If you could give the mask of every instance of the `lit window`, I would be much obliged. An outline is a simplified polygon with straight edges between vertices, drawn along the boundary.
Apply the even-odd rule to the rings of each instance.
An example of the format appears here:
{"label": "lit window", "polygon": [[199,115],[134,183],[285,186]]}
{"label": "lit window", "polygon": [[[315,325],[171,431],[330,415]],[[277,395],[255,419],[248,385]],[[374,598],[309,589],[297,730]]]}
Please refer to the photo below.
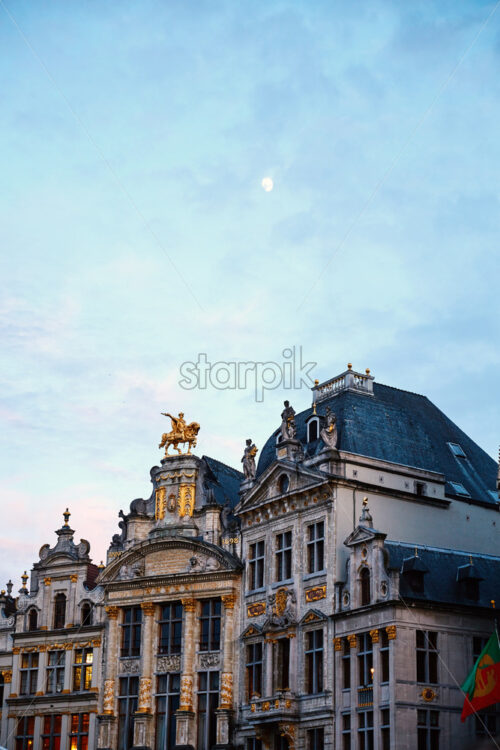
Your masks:
{"label": "lit window", "polygon": [[92,674],[93,650],[92,648],[75,649],[75,661],[74,670],[73,691],[89,691],[91,686]]}

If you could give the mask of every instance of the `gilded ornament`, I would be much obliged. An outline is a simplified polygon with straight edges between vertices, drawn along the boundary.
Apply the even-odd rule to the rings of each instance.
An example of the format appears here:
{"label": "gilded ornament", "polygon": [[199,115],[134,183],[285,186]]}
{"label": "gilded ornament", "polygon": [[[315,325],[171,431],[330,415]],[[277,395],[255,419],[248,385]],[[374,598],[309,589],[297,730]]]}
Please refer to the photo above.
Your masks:
{"label": "gilded ornament", "polygon": [[326,598],[326,585],[322,585],[309,589],[305,591],[305,599],[307,603],[314,602]]}
{"label": "gilded ornament", "polygon": [[424,688],[421,692],[420,694],[424,701],[428,702],[432,702],[437,696],[437,694],[433,689],[429,688]]}
{"label": "gilded ornament", "polygon": [[193,514],[195,502],[195,491],[196,487],[195,484],[181,484],[179,488],[178,503],[178,511],[179,517],[192,516]]}
{"label": "gilded ornament", "polygon": [[166,500],[166,490],[164,486],[160,488],[156,489],[155,496],[155,520],[162,520],[165,516]]}
{"label": "gilded ornament", "polygon": [[349,646],[352,650],[352,648],[356,648],[357,644],[357,636],[354,634],[350,634],[352,635],[347,635],[347,639],[349,643]]}
{"label": "gilded ornament", "polygon": [[113,714],[114,695],[115,683],[115,679],[106,679],[104,682],[103,710],[103,713],[108,715]]}
{"label": "gilded ornament", "polygon": [[1,673],[3,677],[5,685],[6,684],[8,684],[12,682],[12,670],[3,670]]}
{"label": "gilded ornament", "polygon": [[397,631],[397,629],[395,625],[390,625],[385,628],[389,640],[391,640],[396,639]]}
{"label": "gilded ornament", "polygon": [[165,448],[165,457],[169,457],[168,449],[172,445],[175,451],[176,449],[178,454],[182,454],[181,448],[177,446],[188,444],[186,455],[191,455],[191,447],[196,447],[198,433],[200,429],[200,425],[196,422],[186,423],[184,419],[184,413],[180,412],[177,418],[168,413],[162,413],[162,415],[169,417],[171,421],[171,432],[163,434],[158,448]]}
{"label": "gilded ornament", "polygon": [[44,580],[44,585],[46,586],[50,586],[52,582],[52,581],[51,577],[45,577]]}
{"label": "gilded ornament", "polygon": [[184,675],[181,677],[180,694],[180,703],[179,710],[184,711],[191,711],[192,709],[193,678],[191,675]]}
{"label": "gilded ornament", "polygon": [[223,604],[225,608],[225,609],[230,610],[234,609],[234,607],[236,600],[236,595],[234,594],[231,594],[227,595],[223,595],[221,598]]}
{"label": "gilded ornament", "polygon": [[372,643],[378,643],[379,641],[379,631],[378,629],[374,629],[369,631]]}
{"label": "gilded ornament", "polygon": [[70,582],[75,583],[77,583],[78,579],[78,575],[76,574],[71,574],[70,577]]}
{"label": "gilded ornament", "polygon": [[142,610],[143,610],[145,616],[153,616],[155,613],[156,605],[152,602],[142,602],[140,605]]}
{"label": "gilded ornament", "polygon": [[196,602],[197,600],[193,598],[186,598],[181,600],[183,607],[186,612],[195,612],[196,608]]}
{"label": "gilded ornament", "polygon": [[334,646],[334,650],[337,651],[342,651],[342,639],[339,637],[337,637],[333,639]]}
{"label": "gilded ornament", "polygon": [[139,696],[139,712],[145,712],[149,711],[151,700],[152,684],[152,680],[147,677],[140,677]]}
{"label": "gilded ornament", "polygon": [[233,688],[233,675],[230,673],[222,673],[221,678],[220,705],[221,708],[232,708]]}
{"label": "gilded ornament", "polygon": [[110,620],[114,620],[118,618],[119,612],[119,608],[116,606],[106,606],[105,609],[107,615]]}
{"label": "gilded ornament", "polygon": [[247,617],[256,617],[266,613],[266,606],[265,602],[257,602],[247,606]]}

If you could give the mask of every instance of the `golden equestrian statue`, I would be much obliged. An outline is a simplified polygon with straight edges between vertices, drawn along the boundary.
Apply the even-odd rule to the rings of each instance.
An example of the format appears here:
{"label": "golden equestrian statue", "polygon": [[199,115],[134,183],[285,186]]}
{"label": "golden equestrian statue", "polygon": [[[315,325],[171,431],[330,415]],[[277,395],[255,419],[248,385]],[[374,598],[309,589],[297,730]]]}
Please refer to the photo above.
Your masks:
{"label": "golden equestrian statue", "polygon": [[168,413],[162,413],[162,415],[169,417],[171,421],[172,430],[168,433],[163,433],[159,448],[165,447],[165,456],[169,457],[168,449],[171,444],[180,455],[182,452],[178,445],[188,443],[188,449],[185,455],[191,455],[191,448],[196,447],[197,437],[200,427],[196,421],[186,425],[182,411],[177,418]]}

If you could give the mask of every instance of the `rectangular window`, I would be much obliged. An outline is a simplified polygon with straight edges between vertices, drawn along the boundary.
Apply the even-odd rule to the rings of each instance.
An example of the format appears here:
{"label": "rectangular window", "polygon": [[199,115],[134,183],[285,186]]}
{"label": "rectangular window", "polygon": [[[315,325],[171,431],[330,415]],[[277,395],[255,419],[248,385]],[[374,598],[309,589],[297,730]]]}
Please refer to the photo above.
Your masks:
{"label": "rectangular window", "polygon": [[262,742],[261,740],[254,737],[250,738],[247,738],[246,743],[246,750],[262,750]]}
{"label": "rectangular window", "polygon": [[43,729],[41,737],[42,743],[42,750],[60,750],[61,736],[61,724],[62,714],[51,714],[43,717]]}
{"label": "rectangular window", "polygon": [[279,638],[274,645],[274,681],[276,690],[289,690],[289,671],[290,649],[290,638]]}
{"label": "rectangular window", "polygon": [[50,694],[62,692],[64,685],[65,659],[66,652],[61,650],[48,652],[48,659],[46,673],[46,692]]}
{"label": "rectangular window", "polygon": [[372,641],[369,633],[363,633],[358,636],[359,649],[358,652],[358,681],[359,687],[367,687],[372,685],[373,681],[373,650]]}
{"label": "rectangular window", "polygon": [[292,531],[287,531],[276,536],[276,581],[282,581],[291,579],[292,575]]}
{"label": "rectangular window", "polygon": [[417,682],[436,684],[438,683],[438,663],[437,632],[433,631],[426,631],[416,630],[416,637],[417,678]]}
{"label": "rectangular window", "polygon": [[198,739],[197,750],[210,750],[216,742],[216,712],[219,702],[219,672],[213,671],[199,672],[198,707]]}
{"label": "rectangular window", "polygon": [[221,602],[220,598],[215,598],[202,601],[200,624],[200,651],[216,651],[220,649],[221,621]]}
{"label": "rectangular window", "polygon": [[358,716],[358,726],[359,750],[373,750],[374,746],[373,711],[361,711]]}
{"label": "rectangular window", "polygon": [[342,669],[343,677],[343,684],[342,682],[343,689],[350,689],[351,685],[351,661],[350,663],[351,651],[349,642],[346,637],[343,640]]}
{"label": "rectangular window", "polygon": [[135,656],[140,656],[142,610],[140,606],[133,607],[127,607],[123,609],[122,637],[121,654],[122,657]]}
{"label": "rectangular window", "polygon": [[390,709],[386,708],[387,709],[381,709],[380,716],[381,747],[381,750],[390,750]]}
{"label": "rectangular window", "polygon": [[253,590],[261,588],[264,586],[264,574],[265,552],[265,545],[264,541],[259,541],[249,546],[249,590]]}
{"label": "rectangular window", "polygon": [[69,736],[70,740],[70,750],[88,750],[89,720],[89,713],[79,713],[71,715],[70,732]]}
{"label": "rectangular window", "polygon": [[160,611],[159,630],[159,654],[179,654],[181,651],[182,635],[182,622],[183,610],[180,602],[172,602],[162,606]]}
{"label": "rectangular window", "polygon": [[262,643],[253,643],[246,646],[246,667],[247,689],[247,699],[251,700],[253,696],[260,697],[262,694],[262,672],[263,652]]}
{"label": "rectangular window", "polygon": [[139,682],[139,677],[121,677],[119,681],[119,688],[118,707],[119,711],[118,724],[118,750],[130,750],[133,745],[133,736],[134,714],[137,709],[138,704]]}
{"label": "rectangular window", "polygon": [[342,715],[342,750],[351,750],[351,715],[347,713]]}
{"label": "rectangular window", "polygon": [[89,691],[91,686],[92,676],[93,650],[92,648],[83,648],[81,649],[76,649],[75,652],[73,672],[73,690],[78,692]]}
{"label": "rectangular window", "polygon": [[34,716],[23,716],[17,720],[17,734],[15,740],[15,750],[32,750],[33,746],[34,732]]}
{"label": "rectangular window", "polygon": [[433,710],[417,709],[417,726],[418,746],[417,750],[439,750],[439,712]]}
{"label": "rectangular window", "polygon": [[157,679],[156,708],[156,729],[155,750],[164,750],[174,748],[176,741],[176,711],[178,710],[180,702],[180,674],[176,673],[160,674]]}
{"label": "rectangular window", "polygon": [[313,573],[322,571],[324,568],[324,522],[323,521],[307,526],[307,567],[308,573]]}
{"label": "rectangular window", "polygon": [[305,634],[305,672],[306,692],[309,694],[315,694],[323,691],[323,629],[310,631]]}
{"label": "rectangular window", "polygon": [[380,654],[380,683],[389,683],[389,641],[388,636],[384,628],[380,632],[380,646],[379,650]]}
{"label": "rectangular window", "polygon": [[38,653],[25,653],[21,655],[20,680],[20,695],[35,695],[37,688],[38,666]]}
{"label": "rectangular window", "polygon": [[314,728],[307,731],[307,750],[324,750],[324,728]]}

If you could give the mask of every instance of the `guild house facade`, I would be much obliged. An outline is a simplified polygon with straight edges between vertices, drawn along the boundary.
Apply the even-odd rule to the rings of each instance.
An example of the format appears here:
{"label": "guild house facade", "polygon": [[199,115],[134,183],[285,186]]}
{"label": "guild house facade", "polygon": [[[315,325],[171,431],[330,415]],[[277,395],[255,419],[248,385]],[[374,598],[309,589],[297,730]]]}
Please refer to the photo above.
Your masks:
{"label": "guild house facade", "polygon": [[160,440],[166,456],[150,472],[152,490],[148,499],[135,499],[119,516],[119,533],[113,534],[105,565],[93,565],[88,541],[76,542],[67,511],[53,547],[45,543],[17,595],[10,580],[0,597],[0,745],[11,750],[203,750],[239,748],[243,750],[470,750],[499,747],[500,715],[494,706],[461,724],[462,684],[493,630],[496,602],[500,607],[499,484],[498,465],[424,396],[376,383],[369,371],[355,372],[350,365],[344,373],[312,388],[312,405],[299,413],[286,400],[275,430],[260,449],[247,438],[240,472],[210,457],[194,455],[199,424],[167,414],[173,426]]}

